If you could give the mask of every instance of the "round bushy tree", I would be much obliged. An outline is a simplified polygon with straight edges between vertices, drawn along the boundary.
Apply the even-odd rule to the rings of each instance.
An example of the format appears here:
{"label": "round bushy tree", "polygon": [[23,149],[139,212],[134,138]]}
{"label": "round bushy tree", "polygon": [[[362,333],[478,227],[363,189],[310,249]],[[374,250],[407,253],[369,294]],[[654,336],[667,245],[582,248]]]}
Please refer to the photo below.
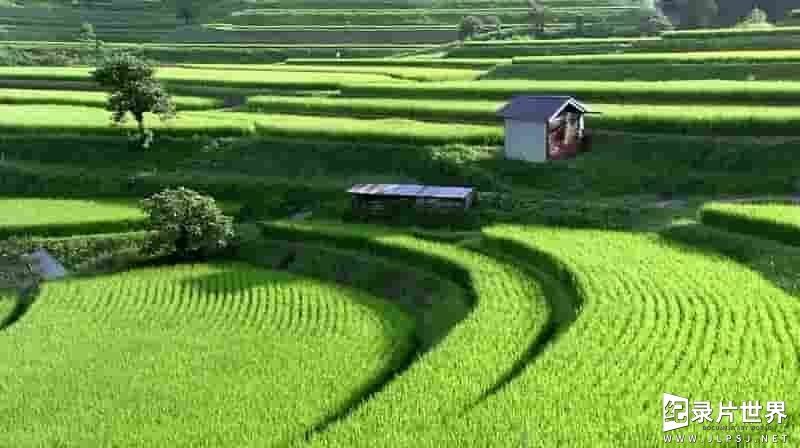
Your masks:
{"label": "round bushy tree", "polygon": [[531,23],[533,34],[540,37],[544,32],[547,19],[547,9],[544,4],[537,0],[529,0],[528,16]]}
{"label": "round bushy tree", "polygon": [[483,28],[484,26],[488,31],[497,32],[501,31],[502,25],[501,19],[497,16],[488,16],[482,19],[483,24]]}
{"label": "round bushy tree", "polygon": [[190,189],[182,187],[175,189],[167,189],[142,201],[141,205],[148,216],[147,220],[148,228],[154,232],[144,248],[148,254],[158,254],[169,253],[183,259],[199,258],[211,255],[228,247],[235,235],[232,218],[224,215],[212,197],[202,195]]}
{"label": "round bushy tree", "polygon": [[643,13],[640,18],[640,32],[649,35],[657,35],[664,31],[669,31],[675,29],[670,19],[660,11],[656,10],[650,10]]}
{"label": "round bushy tree", "polygon": [[768,14],[763,10],[758,8],[754,8],[749,14],[740,21],[738,25],[744,27],[753,27],[766,26],[770,25],[769,20]]}
{"label": "round bushy tree", "polygon": [[459,28],[459,36],[461,40],[471,37],[479,32],[483,28],[483,23],[479,17],[473,16],[466,16],[462,21]]}
{"label": "round bushy tree", "polygon": [[127,53],[117,53],[104,60],[92,75],[95,81],[102,86],[109,89],[111,93],[107,105],[107,109],[112,112],[112,120],[116,123],[124,122],[129,112],[137,122],[138,126],[140,147],[148,148],[152,138],[152,133],[145,131],[145,113],[153,113],[159,115],[162,120],[174,117],[175,113],[175,106],[171,97],[159,82],[154,78],[155,68],[147,61]]}

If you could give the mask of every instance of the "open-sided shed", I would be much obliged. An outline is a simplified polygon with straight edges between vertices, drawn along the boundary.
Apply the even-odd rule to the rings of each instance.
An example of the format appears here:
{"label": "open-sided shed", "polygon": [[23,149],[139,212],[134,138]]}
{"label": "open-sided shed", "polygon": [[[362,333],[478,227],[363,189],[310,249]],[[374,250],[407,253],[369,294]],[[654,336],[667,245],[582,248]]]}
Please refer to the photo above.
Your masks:
{"label": "open-sided shed", "polygon": [[411,184],[358,184],[351,187],[348,191],[352,196],[353,209],[363,212],[382,212],[395,207],[406,207],[429,210],[452,210],[456,209],[465,210],[471,207],[475,199],[475,192],[473,188],[465,187],[430,186]]}
{"label": "open-sided shed", "polygon": [[498,110],[497,114],[505,120],[505,142],[504,153],[506,158],[534,162],[540,162],[571,157],[579,151],[583,142],[585,122],[584,115],[590,112],[588,107],[574,98],[566,96],[540,96],[520,95],[512,98],[508,103]]}

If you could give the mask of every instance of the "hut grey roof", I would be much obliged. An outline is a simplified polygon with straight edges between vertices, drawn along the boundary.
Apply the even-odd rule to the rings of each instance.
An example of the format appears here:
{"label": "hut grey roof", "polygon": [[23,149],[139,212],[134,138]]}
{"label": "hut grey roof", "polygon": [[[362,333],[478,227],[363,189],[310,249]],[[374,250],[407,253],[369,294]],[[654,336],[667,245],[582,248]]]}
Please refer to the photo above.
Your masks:
{"label": "hut grey roof", "polygon": [[497,111],[498,115],[504,118],[526,121],[543,122],[549,121],[556,116],[566,108],[571,106],[583,113],[589,112],[588,107],[571,97],[567,96],[541,96],[519,95],[513,97],[509,102]]}
{"label": "hut grey roof", "polygon": [[464,187],[430,186],[407,184],[356,184],[347,191],[352,194],[376,196],[418,197],[450,199],[464,199],[474,192],[472,188]]}
{"label": "hut grey roof", "polygon": [[26,255],[24,258],[27,262],[32,263],[35,270],[39,273],[47,280],[65,277],[67,273],[63,266],[44,249],[40,249],[30,254]]}

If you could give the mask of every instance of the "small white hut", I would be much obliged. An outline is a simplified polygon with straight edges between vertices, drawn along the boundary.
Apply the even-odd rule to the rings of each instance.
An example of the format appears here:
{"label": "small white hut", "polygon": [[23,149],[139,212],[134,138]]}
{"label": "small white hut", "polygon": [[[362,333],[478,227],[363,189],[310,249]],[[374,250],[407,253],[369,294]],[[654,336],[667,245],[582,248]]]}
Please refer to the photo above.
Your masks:
{"label": "small white hut", "polygon": [[534,162],[540,162],[571,157],[578,152],[584,135],[584,115],[590,112],[587,106],[571,97],[563,96],[536,96],[520,95],[512,98],[508,103],[498,110],[497,114],[505,120],[505,142],[504,153],[506,158]]}

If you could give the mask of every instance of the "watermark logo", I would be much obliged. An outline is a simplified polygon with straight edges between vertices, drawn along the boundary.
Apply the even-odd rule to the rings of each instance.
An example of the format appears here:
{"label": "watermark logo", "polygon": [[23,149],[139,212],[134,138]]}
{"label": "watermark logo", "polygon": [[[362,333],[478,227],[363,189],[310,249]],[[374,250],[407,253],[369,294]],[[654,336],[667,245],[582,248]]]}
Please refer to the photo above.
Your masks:
{"label": "watermark logo", "polygon": [[[708,436],[707,440],[700,438],[695,434],[686,436],[664,435],[664,441],[668,443],[673,441],[695,443],[699,440],[711,443],[723,443],[731,441],[750,443],[755,441],[779,443],[779,441],[787,442],[788,435],[768,434],[779,429],[775,426],[783,424],[787,418],[785,401],[768,401],[763,404],[760,400],[743,401],[740,405],[731,401],[712,402],[708,401],[691,401],[683,397],[664,393],[662,403],[664,433],[694,425],[700,426],[703,431],[723,431],[727,433]],[[749,433],[760,433],[758,439],[752,439]]]}
{"label": "watermark logo", "polygon": [[681,428],[688,427],[690,422],[689,419],[689,399],[665,393],[663,395],[663,431],[666,432]]}

